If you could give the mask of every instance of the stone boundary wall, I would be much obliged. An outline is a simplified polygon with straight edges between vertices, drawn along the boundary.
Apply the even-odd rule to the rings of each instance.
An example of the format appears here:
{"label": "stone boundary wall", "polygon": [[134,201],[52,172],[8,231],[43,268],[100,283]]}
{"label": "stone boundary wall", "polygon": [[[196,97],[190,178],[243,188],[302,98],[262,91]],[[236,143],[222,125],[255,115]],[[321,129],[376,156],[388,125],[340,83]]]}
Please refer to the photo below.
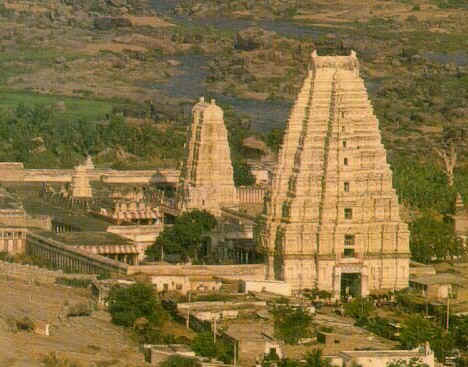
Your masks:
{"label": "stone boundary wall", "polygon": [[238,199],[240,204],[263,204],[266,191],[265,188],[253,187],[238,187],[237,189],[237,193]]}
{"label": "stone boundary wall", "polygon": [[133,274],[142,273],[150,275],[195,276],[216,276],[231,279],[254,280],[265,280],[265,268],[264,264],[238,265],[175,265],[160,264],[156,265],[128,266],[128,274]]}
{"label": "stone boundary wall", "polygon": [[60,242],[39,235],[35,233],[29,232],[27,236],[26,253],[46,260],[59,269],[66,269],[74,272],[83,273],[110,273],[127,274],[128,270],[127,265],[100,255],[92,254],[85,251],[68,246]]}
{"label": "stone boundary wall", "polygon": [[[91,181],[101,181],[107,183],[134,184],[162,183],[171,184],[178,183],[179,171],[175,169],[136,170],[122,170],[122,171],[110,169],[89,169],[88,173]],[[71,178],[73,173],[73,169],[25,169],[22,162],[0,162],[0,182],[47,182],[64,183],[71,182]]]}
{"label": "stone boundary wall", "polygon": [[97,275],[83,274],[79,274],[65,273],[61,270],[51,270],[33,265],[14,263],[0,261],[0,273],[8,278],[10,277],[27,281],[37,281],[44,284],[54,284],[57,278],[82,279],[88,279],[95,280]]}
{"label": "stone boundary wall", "polygon": [[254,307],[263,308],[267,306],[266,301],[225,301],[199,301],[193,302],[177,303],[177,311],[198,310],[209,310],[232,309],[236,309],[244,307]]}

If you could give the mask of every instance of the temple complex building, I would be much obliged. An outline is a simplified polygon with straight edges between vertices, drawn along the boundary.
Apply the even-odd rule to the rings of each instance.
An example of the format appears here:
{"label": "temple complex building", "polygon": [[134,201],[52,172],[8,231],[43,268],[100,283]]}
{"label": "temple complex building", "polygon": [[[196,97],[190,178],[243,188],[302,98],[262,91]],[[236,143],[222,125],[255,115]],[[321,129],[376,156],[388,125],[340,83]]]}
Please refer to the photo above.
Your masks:
{"label": "temple complex building", "polygon": [[293,289],[316,288],[329,291],[336,297],[349,295],[356,296],[365,296],[372,292],[400,289],[408,286],[409,270],[409,234],[407,224],[401,221],[397,196],[392,186],[392,175],[381,139],[378,122],[372,108],[362,79],[359,75],[359,63],[354,51],[348,56],[318,56],[315,50],[312,56],[310,69],[291,112],[278,160],[270,196],[267,203],[267,215],[264,236],[264,244],[267,254],[267,279],[287,281]]}
{"label": "temple complex building", "polygon": [[178,206],[181,210],[204,209],[215,215],[220,215],[220,211],[223,206],[236,206],[238,201],[236,189],[233,178],[233,172],[226,128],[224,124],[223,111],[213,100],[207,104],[202,96],[192,111],[193,117],[187,149],[187,158],[181,172],[177,191],[178,195]]}

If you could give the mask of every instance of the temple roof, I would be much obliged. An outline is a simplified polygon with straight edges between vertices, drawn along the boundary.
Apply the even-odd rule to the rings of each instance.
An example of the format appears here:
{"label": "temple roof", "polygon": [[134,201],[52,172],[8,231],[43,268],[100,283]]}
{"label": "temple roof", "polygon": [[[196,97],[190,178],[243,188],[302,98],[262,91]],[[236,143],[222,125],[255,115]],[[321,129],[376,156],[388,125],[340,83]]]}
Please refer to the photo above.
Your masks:
{"label": "temple roof", "polygon": [[132,241],[130,240],[109,232],[65,232],[61,233],[47,232],[45,231],[38,233],[42,236],[54,239],[63,243],[67,245],[74,246],[94,246],[127,245],[131,245]]}

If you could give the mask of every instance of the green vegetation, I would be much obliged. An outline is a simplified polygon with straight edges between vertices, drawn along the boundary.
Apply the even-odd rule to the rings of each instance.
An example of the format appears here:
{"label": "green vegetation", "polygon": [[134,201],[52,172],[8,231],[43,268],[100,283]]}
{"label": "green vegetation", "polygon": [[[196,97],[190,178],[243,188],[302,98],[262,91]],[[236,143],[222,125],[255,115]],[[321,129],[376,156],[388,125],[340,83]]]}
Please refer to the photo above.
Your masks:
{"label": "green vegetation", "polygon": [[152,286],[141,283],[137,283],[128,287],[113,287],[109,294],[108,301],[108,309],[114,324],[129,327],[133,327],[138,319],[142,318],[146,319],[151,326],[159,327],[167,316],[155,294]]}
{"label": "green vegetation", "polygon": [[387,363],[386,367],[428,367],[428,365],[422,362],[417,358],[411,358],[409,361],[403,360],[392,361]]}
{"label": "green vegetation", "polygon": [[403,347],[410,349],[422,344],[428,340],[438,361],[444,361],[446,357],[455,346],[454,338],[451,334],[430,322],[419,315],[412,315],[403,323],[400,335],[400,341]]}
{"label": "green vegetation", "polygon": [[214,228],[217,224],[215,217],[206,211],[193,210],[185,213],[176,218],[174,225],[170,227],[166,226],[164,230],[157,238],[155,244],[147,248],[146,255],[150,260],[158,260],[162,257],[166,258],[169,255],[175,256],[179,259],[184,260],[190,259],[196,262],[207,260],[206,241],[205,235]]}
{"label": "green vegetation", "polygon": [[362,319],[367,319],[374,308],[372,301],[368,298],[356,298],[350,302],[345,305],[345,314],[358,320],[358,321]]}
{"label": "green vegetation", "polygon": [[201,363],[195,358],[191,358],[178,355],[174,355],[169,357],[165,360],[158,366],[163,367],[201,367]]}
{"label": "green vegetation", "polygon": [[234,178],[234,182],[236,186],[249,186],[255,184],[255,178],[252,174],[248,165],[243,161],[234,161],[233,164]]}
{"label": "green vegetation", "polygon": [[330,359],[324,357],[321,349],[314,349],[313,351],[307,352],[301,360],[297,360],[285,358],[281,359],[275,354],[270,353],[265,359],[263,363],[264,367],[274,366],[283,367],[331,367],[332,365]]}
{"label": "green vegetation", "polygon": [[281,146],[285,129],[283,129],[273,128],[270,132],[266,134],[265,139],[265,141],[268,147],[274,152],[278,152],[280,147]]}
{"label": "green vegetation", "polygon": [[182,157],[182,147],[185,135],[181,130],[173,129],[162,130],[148,123],[141,126],[132,126],[126,123],[122,115],[110,115],[108,120],[104,123],[98,123],[87,120],[67,120],[56,113],[54,109],[45,105],[38,105],[31,107],[21,104],[13,111],[0,114],[0,141],[4,141],[0,146],[0,160],[7,161],[23,161],[26,167],[43,168],[72,167],[82,160],[89,154],[97,156],[97,162],[111,164],[116,168],[129,165],[133,162],[137,164],[144,160],[154,161],[156,159],[174,161]]}
{"label": "green vegetation", "polygon": [[164,324],[169,320],[169,316],[162,306],[153,289],[152,285],[137,283],[127,287],[116,286],[111,289],[108,299],[108,309],[114,324],[123,326],[132,329],[138,342],[155,344],[162,343],[172,343],[177,342],[175,337],[169,333],[164,332]]}
{"label": "green vegetation", "polygon": [[440,260],[452,260],[460,255],[464,255],[466,251],[460,238],[456,237],[453,227],[453,222],[447,219],[446,221],[440,221],[426,213],[418,218],[410,224],[411,239],[410,244],[412,258],[423,263],[430,263],[433,259]]}
{"label": "green vegetation", "polygon": [[18,330],[27,331],[31,331],[33,330],[35,326],[34,323],[29,317],[25,316],[25,317],[19,320],[16,320],[16,327]]}
{"label": "green vegetation", "polygon": [[222,338],[217,338],[215,343],[211,332],[207,331],[198,334],[193,340],[191,344],[192,349],[199,355],[210,358],[215,358],[224,362],[225,363],[232,363],[234,356],[233,344],[225,342]]}
{"label": "green vegetation", "polygon": [[79,303],[69,306],[66,315],[68,317],[91,316],[92,312],[92,308],[90,304],[82,302],[83,303]]}
{"label": "green vegetation", "polygon": [[61,277],[57,277],[55,283],[78,288],[88,288],[89,286],[92,282],[90,279],[72,278]]}
{"label": "green vegetation", "polygon": [[312,317],[306,310],[301,307],[294,307],[287,304],[276,304],[272,312],[274,317],[274,332],[276,337],[288,344],[297,344],[299,340],[310,336],[309,328],[312,321]]}
{"label": "green vegetation", "polygon": [[[0,109],[5,111],[10,110],[15,111],[20,105],[29,106],[48,106],[53,109],[57,117],[63,120],[76,120],[99,121],[104,120],[106,115],[110,114],[117,101],[113,102],[108,100],[100,100],[96,98],[87,98],[71,97],[56,95],[45,95],[26,91],[0,90]],[[64,110],[53,108],[59,104],[62,104]]]}
{"label": "green vegetation", "polygon": [[43,358],[42,358],[41,362],[43,363],[44,367],[83,367],[80,363],[57,357],[56,353],[51,353]]}
{"label": "green vegetation", "polygon": [[447,356],[452,355],[453,348],[463,349],[466,345],[466,336],[468,332],[468,316],[451,316],[450,321],[450,327],[448,331],[439,325],[446,326],[446,312],[445,307],[434,309],[431,304],[430,310],[436,317],[432,320],[423,316],[427,311],[428,306],[423,299],[419,299],[407,291],[401,291],[396,294],[397,306],[392,305],[391,307],[384,306],[385,311],[391,311],[399,321],[394,320],[379,316],[381,310],[373,306],[370,299],[356,299],[345,306],[345,312],[356,320],[356,325],[364,328],[382,337],[400,342],[400,347],[406,349],[412,349],[428,341],[438,361],[443,362]]}

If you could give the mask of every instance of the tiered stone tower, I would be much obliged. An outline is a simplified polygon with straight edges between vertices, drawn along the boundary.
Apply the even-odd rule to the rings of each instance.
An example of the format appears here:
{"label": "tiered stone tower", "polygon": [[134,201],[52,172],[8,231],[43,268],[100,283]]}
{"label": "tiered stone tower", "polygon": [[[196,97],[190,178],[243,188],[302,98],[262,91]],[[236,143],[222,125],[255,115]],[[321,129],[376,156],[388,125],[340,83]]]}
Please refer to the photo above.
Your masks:
{"label": "tiered stone tower", "polygon": [[178,191],[178,205],[182,210],[193,209],[205,209],[215,215],[219,215],[221,206],[237,206],[237,194],[233,179],[233,172],[227,135],[227,131],[224,124],[223,111],[212,99],[210,103],[205,103],[203,96],[192,110],[193,120],[190,131],[186,161],[181,173]]}
{"label": "tiered stone tower", "polygon": [[407,225],[400,220],[397,196],[392,186],[392,175],[381,140],[378,123],[368,98],[363,81],[359,75],[359,63],[353,50],[350,56],[320,57],[315,51],[312,55],[311,67],[290,115],[273,183],[271,196],[267,204],[267,217],[264,240],[267,253],[267,278],[287,281],[294,289],[315,288],[330,291],[335,296],[350,294],[366,296],[371,290],[386,289],[398,289],[408,286],[409,268],[409,234]]}
{"label": "tiered stone tower", "polygon": [[93,197],[93,193],[89,181],[88,173],[88,169],[86,165],[77,165],[74,169],[72,176],[71,187],[71,196],[74,198],[82,198],[89,199]]}

